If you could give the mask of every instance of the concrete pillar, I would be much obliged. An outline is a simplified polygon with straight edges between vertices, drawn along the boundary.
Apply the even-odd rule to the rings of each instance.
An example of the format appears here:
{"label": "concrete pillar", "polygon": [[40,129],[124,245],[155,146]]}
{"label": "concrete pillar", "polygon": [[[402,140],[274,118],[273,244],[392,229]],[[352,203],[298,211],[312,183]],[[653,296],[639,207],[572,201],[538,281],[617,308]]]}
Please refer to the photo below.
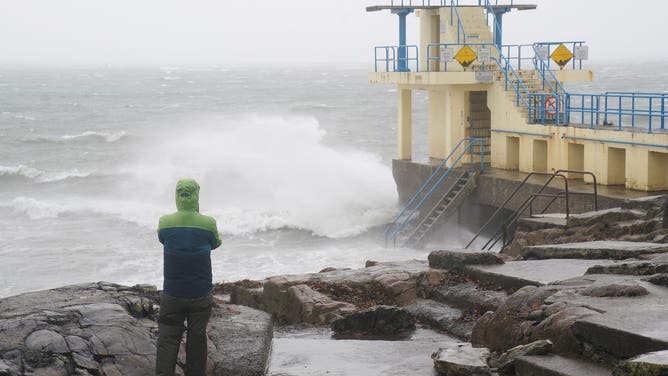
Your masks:
{"label": "concrete pillar", "polygon": [[[432,43],[439,43],[439,18],[437,10],[429,10],[425,9],[420,11],[420,42],[419,51],[420,71],[426,71],[428,66],[430,71],[438,71],[438,60],[430,62],[428,60],[428,45]],[[432,57],[439,56],[439,48],[434,46],[431,50]]]}
{"label": "concrete pillar", "polygon": [[398,159],[408,160],[412,160],[412,91],[409,89],[399,89],[398,118],[398,123],[397,127],[398,135]]}
{"label": "concrete pillar", "polygon": [[527,173],[532,172],[533,168],[533,138],[526,136],[519,136],[519,151],[517,156],[518,160],[518,170]]}
{"label": "concrete pillar", "polygon": [[[586,171],[592,172],[598,177],[596,178],[608,182],[606,163],[607,163],[605,151],[605,145],[601,143],[594,143],[588,142],[584,144],[583,165],[583,169]],[[583,175],[582,177],[585,182],[589,183],[593,183],[593,178],[589,175]]]}
{"label": "concrete pillar", "polygon": [[635,146],[632,146],[627,149],[627,164],[634,167],[627,170],[626,189],[647,190],[647,181],[648,171],[647,167],[648,157],[648,153],[646,149]]}
{"label": "concrete pillar", "polygon": [[446,92],[444,91],[430,90],[428,93],[428,135],[429,157],[431,158],[444,159],[447,154],[446,149]]}
{"label": "concrete pillar", "polygon": [[461,139],[465,137],[466,119],[466,115],[469,109],[467,93],[462,86],[448,85],[446,91],[445,142],[445,151],[446,156],[451,152]]}

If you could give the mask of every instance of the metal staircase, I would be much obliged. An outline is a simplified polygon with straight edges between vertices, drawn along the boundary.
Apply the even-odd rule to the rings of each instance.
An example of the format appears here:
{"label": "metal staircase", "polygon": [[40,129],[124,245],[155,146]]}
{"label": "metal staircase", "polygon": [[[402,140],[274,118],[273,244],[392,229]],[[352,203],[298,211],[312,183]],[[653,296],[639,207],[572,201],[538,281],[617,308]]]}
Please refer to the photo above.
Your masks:
{"label": "metal staircase", "polygon": [[403,243],[405,246],[418,247],[426,234],[431,230],[432,226],[438,222],[442,218],[447,218],[457,210],[462,204],[468,195],[474,191],[476,186],[476,180],[477,172],[464,171],[459,177],[453,186],[442,196],[438,202],[432,209],[414,229],[414,230]]}
{"label": "metal staircase", "polygon": [[[484,150],[485,140],[476,138],[463,138],[452,150],[423,184],[400,212],[387,227],[384,233],[386,247],[391,242],[394,247],[398,243],[402,246],[417,246],[424,238],[438,221],[452,214],[463,202],[466,197],[475,187],[475,175],[484,169]],[[448,189],[446,181],[449,176],[456,173],[455,167],[460,166],[468,155],[470,159],[469,171],[464,171],[457,176],[455,181]],[[440,197],[436,196],[445,189],[445,191]]]}

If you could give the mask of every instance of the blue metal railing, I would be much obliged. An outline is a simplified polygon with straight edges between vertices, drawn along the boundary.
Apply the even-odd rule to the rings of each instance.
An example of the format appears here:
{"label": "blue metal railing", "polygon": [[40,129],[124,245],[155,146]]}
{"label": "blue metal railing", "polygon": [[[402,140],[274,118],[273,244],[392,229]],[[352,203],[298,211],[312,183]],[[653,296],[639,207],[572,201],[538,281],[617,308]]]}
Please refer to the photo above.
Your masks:
{"label": "blue metal railing", "polygon": [[[405,66],[409,68],[411,67],[411,63],[414,63],[415,71],[419,71],[419,63],[418,46],[414,45],[407,45],[403,46],[378,46],[374,48],[375,73],[379,71],[379,63],[385,66],[385,72],[394,72],[398,71],[398,66],[401,65],[400,62],[405,62]],[[403,48],[406,52],[404,57],[400,57],[398,51]]]}
{"label": "blue metal railing", "polygon": [[[493,36],[492,40],[496,43],[497,39],[499,40],[498,45],[499,47],[501,44],[500,40],[501,30],[501,26],[497,18],[496,12],[492,8],[492,6],[489,0],[485,0],[484,5],[486,9],[486,22],[489,27],[489,22],[490,16],[493,21],[492,28],[492,32]],[[497,0],[497,5],[499,1]],[[481,1],[478,2],[481,3]]]}
{"label": "blue metal railing", "polygon": [[[556,76],[550,56],[556,47],[563,44],[573,52],[579,47],[585,45],[584,41],[539,42],[529,45],[504,45],[500,48],[491,43],[467,43],[467,37],[457,7],[466,2],[462,0],[450,0],[450,24],[457,22],[458,43],[446,44],[428,44],[427,49],[427,72],[429,72],[433,61],[440,61],[440,57],[432,54],[434,48],[458,46],[488,46],[498,53],[498,58],[492,55],[492,60],[499,68],[504,79],[506,92],[510,87],[515,91],[516,105],[527,108],[528,112],[527,119],[529,123],[564,125],[571,124],[580,124],[594,128],[598,126],[611,126],[618,130],[643,127],[650,133],[660,130],[665,130],[668,116],[668,93],[626,92],[609,92],[602,94],[568,93]],[[375,49],[375,70],[378,71],[379,63],[384,63],[386,71],[397,71],[397,49],[402,46],[382,46]],[[534,69],[539,73],[540,92],[530,92],[515,69],[521,70],[526,60],[532,60]],[[486,8],[488,25],[493,17],[493,33],[501,32],[490,0],[477,0],[465,3],[475,3]],[[418,1],[402,0],[401,5],[447,6],[448,0],[433,1],[425,0]],[[415,62],[417,72],[419,70],[417,46],[404,46],[411,49],[415,56],[407,54],[405,60]],[[566,66],[576,70],[582,70],[582,60],[573,58]],[[443,70],[447,72],[447,62],[444,62]],[[384,54],[380,59],[378,55],[384,48]],[[499,1],[495,0],[493,4],[498,5]],[[481,70],[486,69],[484,62]]]}
{"label": "blue metal railing", "polygon": [[567,123],[574,122],[594,128],[599,125],[615,127],[616,130],[621,130],[625,127],[635,128],[640,127],[646,128],[648,133],[652,133],[658,130],[665,130],[668,119],[668,93],[618,92],[609,92],[602,94],[568,94],[568,101],[566,108]]}
{"label": "blue metal railing", "polygon": [[539,50],[543,45],[540,43],[535,43],[531,46],[534,52],[534,66],[541,76],[542,90],[547,90],[547,89],[555,95],[559,95],[559,93],[565,93],[566,91],[563,86],[550,68],[549,63],[550,59],[548,53],[547,58],[547,63]]}
{"label": "blue metal railing", "polygon": [[450,13],[450,25],[453,26],[453,9],[457,19],[457,43],[466,43],[467,38],[459,12],[457,7],[456,2],[459,2],[455,0],[451,0]]}
{"label": "blue metal railing", "polygon": [[[410,7],[417,6],[447,6],[447,0],[391,0],[389,5],[394,6]],[[473,0],[469,1],[461,0],[454,0],[455,6],[476,4],[477,2],[477,6],[483,6],[483,0]],[[502,1],[503,4],[513,6],[514,4],[514,0],[508,1]],[[493,5],[499,5],[499,0],[495,0]],[[491,4],[490,0],[485,0],[485,2],[489,2]]]}
{"label": "blue metal railing", "polygon": [[[484,169],[484,156],[485,140],[478,138],[462,138],[436,169],[423,184],[386,229],[384,233],[386,246],[389,239],[396,245],[396,239],[399,234],[405,227],[410,220],[452,171],[462,160],[466,154],[471,154],[471,169],[474,169],[473,157],[474,153],[473,148],[477,143],[480,147],[480,163],[479,167],[481,171]],[[447,162],[451,160],[456,155],[451,165],[446,167]],[[433,185],[429,185],[434,181]]]}
{"label": "blue metal railing", "polygon": [[531,44],[508,44],[502,46],[502,51],[505,57],[512,63],[514,68],[518,70],[522,69],[523,61],[525,68],[529,63],[532,68],[533,66],[534,55],[528,51],[533,48]]}

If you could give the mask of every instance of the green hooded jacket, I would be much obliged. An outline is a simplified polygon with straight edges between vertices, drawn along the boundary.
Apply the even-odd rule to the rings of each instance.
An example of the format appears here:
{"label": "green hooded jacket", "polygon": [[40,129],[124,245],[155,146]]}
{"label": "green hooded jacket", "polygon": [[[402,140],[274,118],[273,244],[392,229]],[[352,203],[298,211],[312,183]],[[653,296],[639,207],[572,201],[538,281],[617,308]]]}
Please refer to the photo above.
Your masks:
{"label": "green hooded jacket", "polygon": [[203,296],[209,294],[212,289],[212,278],[210,252],[221,245],[216,223],[214,218],[199,213],[199,193],[200,187],[194,179],[181,179],[177,182],[175,196],[177,212],[163,216],[159,219],[158,232],[159,241],[163,244],[164,258],[164,278],[163,291],[168,295],[187,298]]}

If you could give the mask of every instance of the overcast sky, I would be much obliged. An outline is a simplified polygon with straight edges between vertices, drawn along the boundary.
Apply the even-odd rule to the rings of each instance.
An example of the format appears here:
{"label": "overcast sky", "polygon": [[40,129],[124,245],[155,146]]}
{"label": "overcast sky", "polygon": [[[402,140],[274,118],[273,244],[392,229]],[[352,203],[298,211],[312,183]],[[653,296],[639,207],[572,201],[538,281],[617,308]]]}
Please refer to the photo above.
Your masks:
{"label": "overcast sky", "polygon": [[[397,17],[385,12],[366,13],[366,5],[388,4],[390,0],[363,1],[341,0],[0,0],[0,64],[244,64],[344,63],[365,64],[371,60],[374,45],[397,44]],[[504,43],[522,43],[551,40],[586,40],[590,47],[590,58],[595,61],[630,59],[634,61],[668,59],[668,32],[665,25],[668,0],[537,0],[516,2],[538,4],[538,10],[509,13],[504,19]],[[418,41],[417,17],[410,15],[409,43]]]}

